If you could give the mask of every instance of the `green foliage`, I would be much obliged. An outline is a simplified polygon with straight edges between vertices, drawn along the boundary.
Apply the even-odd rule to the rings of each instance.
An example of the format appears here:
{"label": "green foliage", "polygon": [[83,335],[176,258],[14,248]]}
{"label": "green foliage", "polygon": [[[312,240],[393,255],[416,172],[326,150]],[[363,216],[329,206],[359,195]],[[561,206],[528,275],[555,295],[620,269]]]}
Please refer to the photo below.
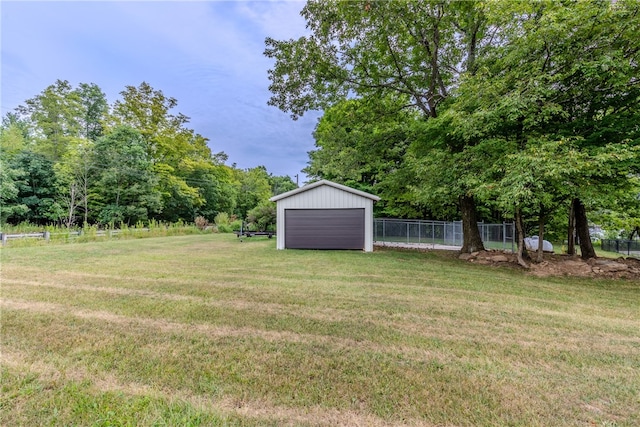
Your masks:
{"label": "green foliage", "polygon": [[36,146],[37,150],[52,160],[57,161],[65,152],[70,138],[78,136],[80,131],[80,118],[82,109],[81,100],[78,92],[74,91],[68,81],[57,80],[54,84],[49,86],[37,96],[27,100],[23,106],[18,107],[18,111],[24,118],[28,118],[33,124],[34,138],[39,142]]}
{"label": "green foliage", "polygon": [[[441,217],[452,217],[459,206],[464,220],[477,199],[494,216],[510,217],[517,209],[530,219],[550,217],[570,199],[579,199],[590,209],[611,209],[618,204],[616,188],[633,191],[630,177],[640,172],[640,159],[634,147],[640,146],[640,88],[637,84],[640,60],[640,6],[634,1],[561,3],[411,2],[346,2],[322,1],[308,3],[302,12],[312,36],[286,41],[267,40],[265,54],[276,61],[269,73],[272,104],[296,118],[310,109],[324,108],[325,113],[315,132],[317,149],[310,153],[309,175],[331,179],[382,195],[384,203],[392,205],[405,199],[400,183],[416,192],[412,199]],[[365,115],[392,100],[420,112],[423,119],[408,117],[399,128]],[[397,153],[377,152],[377,138],[400,128],[401,138],[392,132],[384,139]],[[384,162],[397,154],[399,167],[389,168]]]}
{"label": "green foliage", "polygon": [[81,111],[79,118],[81,129],[81,135],[85,138],[94,141],[103,135],[104,131],[103,123],[106,119],[109,108],[107,101],[106,96],[96,84],[92,83],[91,84],[81,83],[76,91],[80,99]]}
{"label": "green foliage", "polygon": [[101,224],[126,223],[135,223],[139,221],[148,219],[150,213],[159,211],[161,207],[160,196],[156,189],[157,179],[152,172],[152,161],[145,148],[145,144],[139,132],[131,128],[122,126],[117,128],[112,132],[96,141],[94,151],[94,162],[96,166],[96,179],[92,190],[96,201],[97,219]]}
{"label": "green foliage", "polygon": [[13,214],[6,219],[11,222],[31,222],[39,224],[45,224],[51,222],[57,222],[63,214],[63,210],[57,199],[57,182],[53,167],[53,162],[43,155],[29,151],[22,151],[10,162],[6,177],[13,173],[15,190],[11,191],[10,179],[7,180],[7,194],[13,194],[17,188],[17,193],[14,197],[16,205],[8,208],[13,210]]}
{"label": "green foliage", "polygon": [[293,190],[297,188],[297,186],[289,176],[275,176],[272,174],[269,175],[269,180],[271,187],[271,192],[272,196],[274,196]]}
{"label": "green foliage", "polygon": [[17,184],[18,180],[24,175],[24,171],[14,169],[0,157],[0,225],[4,225],[8,218],[17,218],[24,217],[29,211],[29,207],[25,204],[19,202],[18,198],[20,190]]}
{"label": "green foliage", "polygon": [[381,201],[374,206],[377,215],[395,217],[420,217],[425,208],[414,201],[409,194],[408,185],[413,179],[406,169],[404,158],[408,144],[410,123],[418,119],[415,113],[402,109],[405,104],[402,99],[385,98],[374,101],[363,99],[354,99],[341,102],[327,109],[317,125],[314,133],[316,150],[309,152],[310,160],[304,172],[312,178],[331,180],[381,197]]}
{"label": "green foliage", "polygon": [[247,221],[249,229],[260,231],[275,231],[277,210],[276,212],[276,204],[273,202],[267,201],[261,203],[247,213]]}
{"label": "green foliage", "polygon": [[309,2],[301,12],[312,35],[295,40],[279,41],[267,37],[265,55],[275,60],[274,68],[269,71],[270,89],[273,94],[269,102],[296,118],[308,110],[325,108],[345,98],[351,93],[360,97],[376,99],[382,95],[408,96],[419,111],[425,116],[435,117],[439,106],[448,96],[449,89],[455,82],[462,68],[471,69],[480,41],[483,37],[486,27],[482,12],[476,2],[444,3],[437,1],[413,1],[355,2],[326,0]]}
{"label": "green foliage", "polygon": [[[372,2],[325,1],[307,2],[302,12],[312,36],[281,42],[267,38],[265,55],[276,61],[269,73],[271,97],[269,103],[292,115],[294,119],[311,109],[322,109],[326,111],[347,99],[359,98],[374,105],[382,99],[394,102],[413,112],[419,113],[424,119],[437,117],[463,76],[476,71],[476,59],[490,43],[493,36],[484,14],[485,4],[480,2],[400,1]],[[411,205],[412,196],[405,190],[416,184],[411,172],[390,173],[385,190],[385,212],[392,214],[418,216],[426,210],[420,201]],[[452,195],[452,202],[460,205],[465,232],[463,250],[483,247],[477,227],[473,194],[465,190]],[[367,151],[349,146],[340,149],[340,155],[331,157],[344,164],[364,156]],[[395,152],[379,158],[385,159],[402,156],[408,145],[406,138],[393,135]],[[322,165],[322,152],[315,152],[311,161]],[[375,165],[374,172],[383,174],[387,166]],[[365,130],[367,143],[372,141],[370,130]],[[356,174],[367,171],[355,165]],[[392,172],[403,169],[404,165],[392,168]],[[406,128],[399,127],[400,133],[406,133]],[[340,165],[341,172],[349,168]]]}
{"label": "green foliage", "polygon": [[259,166],[254,168],[250,168],[244,171],[240,170],[235,171],[237,179],[236,187],[237,189],[237,203],[235,211],[236,215],[240,218],[246,218],[249,211],[263,202],[268,201],[272,194],[269,174],[264,166]]}
{"label": "green foliage", "polygon": [[225,225],[229,225],[230,221],[229,215],[225,212],[221,212],[215,216],[215,220],[214,221],[217,226]]}

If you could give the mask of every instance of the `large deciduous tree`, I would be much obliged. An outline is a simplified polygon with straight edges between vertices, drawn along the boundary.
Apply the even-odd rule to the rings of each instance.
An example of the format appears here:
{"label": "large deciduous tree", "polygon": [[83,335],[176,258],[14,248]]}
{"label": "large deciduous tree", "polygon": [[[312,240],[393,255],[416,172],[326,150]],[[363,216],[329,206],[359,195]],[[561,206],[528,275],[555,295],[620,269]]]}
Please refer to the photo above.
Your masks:
{"label": "large deciduous tree", "polygon": [[411,124],[420,116],[414,111],[403,109],[405,103],[400,99],[379,99],[374,101],[366,99],[350,99],[338,103],[326,110],[317,125],[314,134],[316,150],[309,152],[309,164],[303,171],[313,179],[327,179],[378,195],[381,199],[374,208],[378,214],[394,217],[422,217],[425,207],[413,200],[410,188],[412,174],[408,171],[404,160],[411,133]]}
{"label": "large deciduous tree", "polygon": [[8,172],[14,174],[14,184],[18,192],[15,196],[15,203],[18,207],[9,218],[13,222],[28,222],[41,225],[53,222],[57,222],[64,216],[64,211],[57,199],[57,178],[54,172],[54,163],[42,154],[29,151],[21,151],[8,163]]}
{"label": "large deciduous tree", "polygon": [[25,118],[31,121],[33,136],[38,142],[36,147],[40,153],[44,154],[53,161],[57,161],[66,151],[69,139],[79,135],[81,125],[80,120],[82,108],[80,96],[72,87],[68,81],[57,80],[54,84],[49,86],[38,95],[25,101],[25,105],[18,107],[18,112]]}
{"label": "large deciduous tree", "polygon": [[[494,194],[486,199],[497,198],[505,210],[510,204],[517,217],[528,211],[538,213],[540,234],[544,224],[543,217],[564,201],[570,201],[583,258],[596,257],[589,234],[586,212],[588,208],[611,204],[611,187],[630,188],[630,176],[638,171],[639,120],[640,82],[640,28],[639,21],[640,5],[636,2],[593,2],[561,4],[550,2],[512,4],[488,14],[490,22],[504,22],[501,33],[506,42],[488,51],[475,74],[467,78],[456,93],[455,101],[450,107],[452,120],[446,135],[454,135],[467,147],[493,139],[509,150],[503,155],[487,162],[493,175],[484,177],[483,190],[494,188]],[[573,242],[573,232],[568,241]]]}
{"label": "large deciduous tree", "polygon": [[109,109],[106,96],[102,91],[99,86],[93,83],[89,84],[81,83],[75,91],[79,98],[81,106],[78,120],[80,124],[81,134],[84,138],[94,141],[104,134],[104,121],[106,120]]}
{"label": "large deciduous tree", "polygon": [[157,179],[152,170],[152,163],[141,134],[135,129],[125,126],[118,126],[108,134],[98,139],[93,150],[96,178],[92,186],[97,220],[104,224],[117,224],[121,223],[134,224],[148,219],[150,215],[161,210],[160,194],[157,190]]}
{"label": "large deciduous tree", "polygon": [[[296,118],[309,110],[326,108],[348,97],[379,99],[385,97],[396,97],[409,100],[407,107],[420,111],[425,118],[437,117],[440,107],[457,84],[461,75],[475,72],[475,61],[486,41],[487,29],[482,11],[477,2],[448,3],[440,1],[309,1],[302,11],[311,34],[296,40],[280,41],[267,38],[265,55],[275,60],[275,66],[269,71],[270,89],[273,94],[269,102]],[[481,250],[483,246],[476,222],[474,193],[469,191],[457,195],[465,227],[463,251]]]}
{"label": "large deciduous tree", "polygon": [[[137,129],[141,134],[148,154],[152,160],[154,173],[159,177],[158,186],[164,207],[162,215],[166,220],[175,221],[180,218],[192,218],[201,214],[210,219],[226,204],[219,195],[225,193],[229,188],[228,183],[211,183],[201,177],[216,178],[217,174],[205,172],[218,164],[216,156],[224,156],[224,152],[213,156],[207,144],[207,139],[186,127],[190,119],[181,113],[173,114],[172,110],[177,106],[177,99],[165,95],[162,91],[153,89],[148,83],[144,82],[137,87],[128,86],[121,93],[122,99],[116,101],[110,118],[112,125],[126,125]],[[211,184],[219,190],[214,192]],[[216,207],[214,203],[219,203],[220,207]]]}

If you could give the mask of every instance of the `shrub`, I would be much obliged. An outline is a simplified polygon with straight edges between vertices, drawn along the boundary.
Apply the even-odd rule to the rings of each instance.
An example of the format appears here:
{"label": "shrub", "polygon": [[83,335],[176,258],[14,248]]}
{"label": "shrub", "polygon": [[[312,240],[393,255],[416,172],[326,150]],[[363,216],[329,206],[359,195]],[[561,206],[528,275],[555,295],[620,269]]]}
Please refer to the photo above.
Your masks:
{"label": "shrub", "polygon": [[273,202],[263,202],[248,212],[247,217],[248,226],[252,229],[260,231],[271,231],[275,230],[276,218],[276,204]]}
{"label": "shrub", "polygon": [[234,219],[230,224],[231,229],[234,230],[240,230],[242,226],[242,221],[238,219]]}
{"label": "shrub", "polygon": [[223,233],[230,233],[234,231],[232,227],[228,224],[219,224],[221,225],[217,225],[217,228],[218,232]]}
{"label": "shrub", "polygon": [[202,231],[206,229],[207,228],[209,224],[208,220],[205,217],[201,216],[197,216],[194,221],[197,228]]}
{"label": "shrub", "polygon": [[224,225],[229,225],[229,220],[230,222],[229,215],[225,212],[220,212],[215,216],[214,221],[217,226]]}

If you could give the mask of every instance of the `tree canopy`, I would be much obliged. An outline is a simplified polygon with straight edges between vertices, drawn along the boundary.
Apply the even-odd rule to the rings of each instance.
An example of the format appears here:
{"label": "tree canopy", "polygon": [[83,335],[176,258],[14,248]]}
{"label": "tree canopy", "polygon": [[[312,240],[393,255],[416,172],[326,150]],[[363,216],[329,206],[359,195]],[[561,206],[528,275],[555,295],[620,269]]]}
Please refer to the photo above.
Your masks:
{"label": "tree canopy", "polygon": [[59,80],[4,117],[0,129],[0,160],[2,167],[0,194],[2,223],[30,222],[37,224],[58,223],[71,227],[86,224],[114,225],[143,223],[151,220],[192,222],[198,216],[212,222],[219,213],[245,220],[249,211],[276,194],[296,187],[290,178],[270,175],[264,167],[245,170],[226,165],[227,156],[222,152],[213,154],[206,138],[188,127],[189,117],[175,111],[179,102],[144,82],[137,86],[127,86],[121,93],[121,98],[110,105],[101,89],[95,84],[81,83],[76,89],[67,81]]}
{"label": "tree canopy", "polygon": [[[311,151],[308,173],[318,177],[329,177],[377,192],[386,203],[410,191],[408,199],[433,215],[450,217],[454,209],[463,220],[465,240],[463,252],[479,249],[476,221],[489,217],[515,218],[525,232],[535,223],[542,241],[546,221],[560,210],[574,216],[583,257],[595,256],[589,236],[586,213],[614,209],[622,192],[631,192],[627,205],[637,205],[637,177],[639,172],[640,74],[640,6],[636,1],[536,2],[494,3],[490,2],[394,1],[385,2],[320,0],[308,2],[302,12],[311,34],[295,40],[266,40],[265,55],[275,60],[269,75],[272,96],[269,103],[292,115],[294,119],[311,109],[325,110],[315,132],[317,150]],[[396,124],[370,112],[384,110],[389,103],[395,105]],[[404,186],[384,186],[395,176],[403,176]],[[570,225],[567,236],[571,247],[574,233]],[[383,139],[386,152],[379,151]]]}

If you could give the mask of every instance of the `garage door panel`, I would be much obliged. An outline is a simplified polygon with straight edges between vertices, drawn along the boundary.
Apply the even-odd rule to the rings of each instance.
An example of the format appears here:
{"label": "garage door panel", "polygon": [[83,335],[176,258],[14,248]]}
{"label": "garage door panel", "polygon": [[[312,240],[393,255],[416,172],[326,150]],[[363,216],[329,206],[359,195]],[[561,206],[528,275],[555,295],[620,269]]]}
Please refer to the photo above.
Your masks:
{"label": "garage door panel", "polygon": [[285,214],[285,247],[295,249],[364,249],[364,209],[286,209]]}

